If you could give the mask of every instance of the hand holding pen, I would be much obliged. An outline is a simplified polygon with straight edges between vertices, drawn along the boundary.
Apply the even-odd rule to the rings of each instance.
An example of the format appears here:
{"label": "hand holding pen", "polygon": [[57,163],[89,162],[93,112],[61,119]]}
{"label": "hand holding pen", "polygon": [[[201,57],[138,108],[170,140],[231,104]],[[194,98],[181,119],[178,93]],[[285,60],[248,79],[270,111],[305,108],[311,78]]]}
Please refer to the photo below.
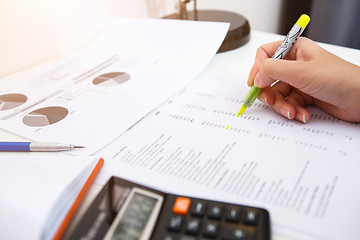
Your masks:
{"label": "hand holding pen", "polygon": [[[249,74],[248,81],[249,87],[256,86],[262,89],[259,99],[264,103],[272,107],[278,113],[289,119],[295,119],[301,122],[307,122],[310,117],[309,111],[304,107],[307,105],[314,105],[324,110],[330,114],[342,120],[353,122],[360,122],[360,66],[350,63],[327,51],[322,48],[317,44],[309,39],[301,37],[289,52],[284,60],[275,59],[269,58],[274,54],[281,42],[275,42],[266,44],[260,47],[257,52],[254,64]],[[279,81],[273,85],[278,79]]]}
{"label": "hand holding pen", "polygon": [[[287,54],[300,36],[309,22],[311,17],[307,16],[309,15],[303,14],[294,25],[290,30],[286,37],[285,38],[277,49],[272,56],[273,59],[281,59],[285,58]],[[253,84],[249,92],[246,96],[242,106],[239,112],[237,117],[239,117],[247,108],[251,107],[254,102],[258,96],[259,96],[262,91],[262,87]]]}

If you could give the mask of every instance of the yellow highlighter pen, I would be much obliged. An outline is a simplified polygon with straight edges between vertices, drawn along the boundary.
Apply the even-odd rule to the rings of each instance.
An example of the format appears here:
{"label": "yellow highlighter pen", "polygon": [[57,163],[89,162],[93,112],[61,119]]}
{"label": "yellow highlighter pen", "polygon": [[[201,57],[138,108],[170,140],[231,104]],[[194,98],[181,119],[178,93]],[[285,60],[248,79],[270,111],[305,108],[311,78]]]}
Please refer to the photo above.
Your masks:
{"label": "yellow highlighter pen", "polygon": [[[310,21],[310,17],[303,13],[291,29],[272,57],[272,58],[277,59],[281,59],[285,58],[285,57],[298,38],[302,33],[309,22]],[[261,93],[262,89],[254,86],[252,86],[252,87],[246,96],[243,102],[243,104],[237,116],[237,117],[241,116],[244,111],[248,108],[251,107],[254,102],[260,93]]]}

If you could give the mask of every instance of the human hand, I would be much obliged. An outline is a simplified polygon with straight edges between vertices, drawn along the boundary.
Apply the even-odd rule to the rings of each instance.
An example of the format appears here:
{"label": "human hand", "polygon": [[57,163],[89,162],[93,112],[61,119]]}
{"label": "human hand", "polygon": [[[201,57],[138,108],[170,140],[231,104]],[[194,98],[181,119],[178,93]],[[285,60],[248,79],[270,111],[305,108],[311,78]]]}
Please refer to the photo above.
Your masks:
{"label": "human hand", "polygon": [[[262,45],[257,51],[255,61],[248,78],[248,84],[250,87],[254,85],[263,89],[258,98],[267,105],[272,106],[274,110],[289,119],[295,119],[301,122],[307,122],[310,117],[308,110],[304,107],[307,105],[314,105],[319,107],[334,116],[345,121],[360,122],[360,67],[346,61],[327,51],[308,38],[300,37],[287,55],[285,59],[281,60],[271,58],[282,41]],[[277,80],[278,82],[272,85]]]}

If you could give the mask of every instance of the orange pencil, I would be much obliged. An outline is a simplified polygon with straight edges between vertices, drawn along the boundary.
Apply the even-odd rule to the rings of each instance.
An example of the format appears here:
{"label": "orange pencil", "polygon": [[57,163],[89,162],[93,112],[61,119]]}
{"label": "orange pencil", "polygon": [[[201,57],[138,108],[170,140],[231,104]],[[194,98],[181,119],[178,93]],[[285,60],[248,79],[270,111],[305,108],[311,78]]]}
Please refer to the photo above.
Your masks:
{"label": "orange pencil", "polygon": [[85,196],[85,195],[99,171],[103,164],[104,161],[101,157],[98,162],[87,180],[76,199],[65,217],[59,228],[53,238],[55,240],[60,240],[70,222],[72,218],[79,206]]}

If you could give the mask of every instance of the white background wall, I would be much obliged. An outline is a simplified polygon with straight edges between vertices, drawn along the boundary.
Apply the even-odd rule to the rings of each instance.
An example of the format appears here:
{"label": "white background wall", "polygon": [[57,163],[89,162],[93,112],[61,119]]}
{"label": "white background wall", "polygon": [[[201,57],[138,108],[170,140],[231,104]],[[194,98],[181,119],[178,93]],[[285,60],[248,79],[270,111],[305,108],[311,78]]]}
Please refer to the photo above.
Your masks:
{"label": "white background wall", "polygon": [[[55,58],[85,46],[89,42],[96,37],[107,22],[107,17],[112,15],[123,17],[145,17],[158,18],[176,11],[175,6],[178,0],[10,0],[0,0],[0,77],[10,74]],[[246,17],[249,21],[252,29],[273,32],[277,31],[281,1],[282,0],[198,0],[198,9],[216,9],[236,12]],[[189,10],[191,10],[192,3],[189,3]]]}

